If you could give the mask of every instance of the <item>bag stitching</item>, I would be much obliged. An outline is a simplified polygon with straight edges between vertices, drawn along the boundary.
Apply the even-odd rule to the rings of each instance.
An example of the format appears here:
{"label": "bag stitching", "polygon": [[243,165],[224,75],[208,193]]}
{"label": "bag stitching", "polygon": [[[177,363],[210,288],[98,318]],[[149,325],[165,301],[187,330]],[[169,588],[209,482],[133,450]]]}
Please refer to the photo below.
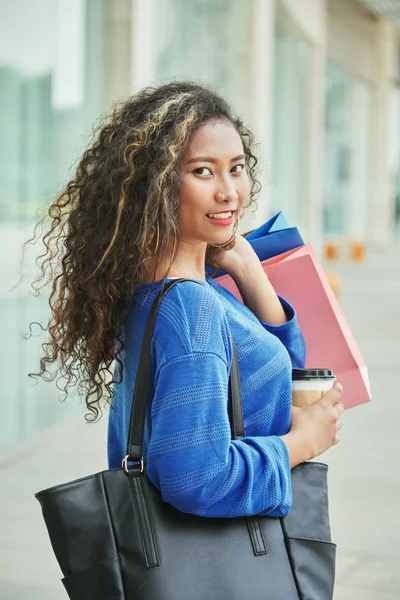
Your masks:
{"label": "bag stitching", "polygon": [[103,563],[107,562],[108,561],[116,559],[120,559],[118,554],[115,555],[111,556],[96,562],[90,566],[82,570],[63,577],[61,581],[65,581],[71,578],[80,576]]}
{"label": "bag stitching", "polygon": [[253,548],[254,553],[258,556],[261,555],[265,555],[267,552],[264,541],[262,533],[260,521],[255,517],[247,517],[246,519]]}
{"label": "bag stitching", "polygon": [[307,541],[312,542],[325,544],[332,545],[332,546],[337,547],[337,546],[338,545],[331,541],[317,539],[301,537],[291,536],[286,536],[285,535],[286,539],[292,540],[290,539],[301,541]]}
{"label": "bag stitching", "polygon": [[158,567],[161,564],[160,561],[157,544],[152,524],[150,517],[150,512],[148,509],[149,504],[148,501],[148,497],[144,484],[141,485],[142,489],[141,490],[146,508],[147,511],[149,527],[153,542],[154,547],[155,561]]}
{"label": "bag stitching", "polygon": [[146,566],[148,562],[148,560],[147,553],[145,545],[143,536],[142,525],[140,517],[140,512],[137,504],[137,500],[135,492],[133,480],[129,477],[129,481],[131,493],[133,500],[134,507],[136,514],[137,520],[139,527],[138,527],[142,545],[142,548],[144,555]]}
{"label": "bag stitching", "polygon": [[157,549],[156,543],[154,535],[152,528],[149,514],[148,507],[144,493],[143,485],[144,485],[142,477],[137,480],[137,487],[142,500],[143,508],[143,516],[146,521],[148,530],[150,534],[152,545],[151,551],[152,557],[152,567],[160,565]]}
{"label": "bag stitching", "polygon": [[263,552],[268,553],[268,550],[265,541],[263,530],[262,528],[260,519],[257,516],[257,520],[259,528],[259,534],[261,539],[261,543],[263,548]]}
{"label": "bag stitching", "polygon": [[[119,549],[117,543],[115,532],[110,514],[110,508],[103,474],[102,472],[100,479],[103,493],[107,510],[107,515],[109,522],[110,532],[111,530],[113,544],[118,557],[119,555]],[[124,579],[120,561],[119,564],[119,573],[121,580],[124,596],[126,598],[126,592]]]}

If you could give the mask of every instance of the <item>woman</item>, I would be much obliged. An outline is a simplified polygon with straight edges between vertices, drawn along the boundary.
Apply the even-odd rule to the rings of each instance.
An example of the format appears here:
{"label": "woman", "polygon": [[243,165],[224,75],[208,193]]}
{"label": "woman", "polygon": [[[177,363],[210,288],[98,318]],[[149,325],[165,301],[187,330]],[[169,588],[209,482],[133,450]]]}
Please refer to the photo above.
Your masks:
{"label": "woman", "polygon": [[[208,517],[229,517],[253,515],[286,516],[292,504],[290,468],[323,452],[336,443],[342,410],[340,384],[312,406],[301,409],[291,409],[291,367],[304,367],[305,347],[292,305],[276,294],[248,241],[236,233],[242,212],[253,203],[258,186],[252,136],[222,98],[205,88],[189,82],[177,82],[142,90],[116,110],[91,147],[84,153],[75,177],[48,211],[53,221],[45,240],[49,265],[61,264],[61,271],[52,277],[50,337],[39,375],[43,375],[47,364],[60,359],[62,375],[68,378],[67,387],[75,381],[77,368],[81,370],[88,408],[96,419],[104,390],[113,397],[109,416],[108,455],[109,467],[120,467],[125,454],[132,395],[143,335],[150,307],[162,284],[173,278],[196,279],[179,282],[161,302],[152,341],[151,387],[147,409],[143,456],[149,478],[160,491],[164,500],[182,511]],[[246,437],[232,442],[228,413],[228,385],[234,338],[239,360]],[[207,274],[206,267],[225,270],[234,280],[245,302],[241,303]],[[115,343],[116,366],[112,382],[105,380],[113,361],[109,349]]]}

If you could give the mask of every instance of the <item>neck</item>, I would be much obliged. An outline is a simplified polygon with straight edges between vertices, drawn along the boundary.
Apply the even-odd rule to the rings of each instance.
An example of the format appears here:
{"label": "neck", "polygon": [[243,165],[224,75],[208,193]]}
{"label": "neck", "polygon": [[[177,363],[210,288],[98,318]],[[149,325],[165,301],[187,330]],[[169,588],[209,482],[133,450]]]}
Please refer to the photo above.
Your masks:
{"label": "neck", "polygon": [[[159,280],[165,277],[180,277],[188,279],[197,279],[206,280],[205,271],[205,257],[207,244],[203,243],[199,243],[195,244],[183,241],[179,244],[174,260],[169,268],[170,257],[161,264],[155,269],[155,281]],[[154,268],[149,271],[150,275],[147,279],[151,282]]]}

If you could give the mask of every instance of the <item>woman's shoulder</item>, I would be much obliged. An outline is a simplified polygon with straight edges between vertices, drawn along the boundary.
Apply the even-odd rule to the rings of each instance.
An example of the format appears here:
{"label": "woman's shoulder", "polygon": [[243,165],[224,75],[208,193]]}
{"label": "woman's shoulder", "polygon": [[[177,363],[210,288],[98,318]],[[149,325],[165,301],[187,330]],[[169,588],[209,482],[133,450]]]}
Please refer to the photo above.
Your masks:
{"label": "woman's shoulder", "polygon": [[219,354],[226,360],[229,353],[230,334],[229,327],[223,305],[218,295],[207,280],[185,280],[172,287],[162,301],[157,316],[153,337],[159,349],[166,354],[179,356],[200,352],[213,352]]}

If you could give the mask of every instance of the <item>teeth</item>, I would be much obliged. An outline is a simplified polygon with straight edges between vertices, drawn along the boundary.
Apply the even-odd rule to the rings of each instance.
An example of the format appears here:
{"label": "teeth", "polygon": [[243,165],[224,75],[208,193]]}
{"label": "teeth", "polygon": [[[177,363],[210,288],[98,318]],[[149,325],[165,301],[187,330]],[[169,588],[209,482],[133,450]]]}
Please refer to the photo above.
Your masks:
{"label": "teeth", "polygon": [[227,219],[231,217],[232,216],[232,212],[225,212],[227,213],[219,214],[209,214],[208,216],[212,218],[219,219]]}

